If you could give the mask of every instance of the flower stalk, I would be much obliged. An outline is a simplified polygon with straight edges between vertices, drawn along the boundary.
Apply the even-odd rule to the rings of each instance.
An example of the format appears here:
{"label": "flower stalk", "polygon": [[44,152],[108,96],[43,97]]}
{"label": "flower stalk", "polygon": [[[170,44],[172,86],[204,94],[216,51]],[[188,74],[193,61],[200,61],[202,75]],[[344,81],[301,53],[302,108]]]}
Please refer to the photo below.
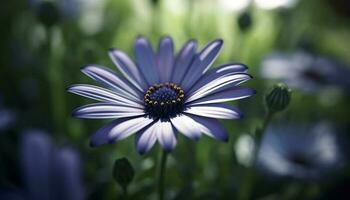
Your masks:
{"label": "flower stalk", "polygon": [[54,33],[56,30],[52,27],[46,27],[47,37],[46,47],[47,61],[47,65],[50,66],[48,70],[48,82],[50,89],[52,115],[55,125],[55,126],[59,133],[65,131],[63,127],[65,123],[65,101],[63,91],[64,91],[64,87],[62,83],[62,69],[59,63],[61,58],[61,53],[59,47],[55,47],[53,42],[54,38]]}
{"label": "flower stalk", "polygon": [[[290,103],[291,97],[291,91],[288,86],[282,83],[277,83],[279,84],[274,85],[272,89],[266,94],[264,101],[266,109],[266,113],[262,122],[262,126],[257,128],[254,133],[255,139],[255,145],[253,159],[254,159],[253,163],[255,163],[257,158],[258,151],[260,147],[261,140],[268,126],[275,114],[280,112],[286,109]],[[251,198],[251,191],[253,187],[256,178],[252,169],[247,169],[246,174],[246,178],[238,195],[238,199],[243,200]]]}
{"label": "flower stalk", "polygon": [[159,200],[163,200],[164,198],[164,185],[166,169],[166,165],[168,154],[164,149],[161,154],[160,166],[159,167],[158,185],[158,198]]}

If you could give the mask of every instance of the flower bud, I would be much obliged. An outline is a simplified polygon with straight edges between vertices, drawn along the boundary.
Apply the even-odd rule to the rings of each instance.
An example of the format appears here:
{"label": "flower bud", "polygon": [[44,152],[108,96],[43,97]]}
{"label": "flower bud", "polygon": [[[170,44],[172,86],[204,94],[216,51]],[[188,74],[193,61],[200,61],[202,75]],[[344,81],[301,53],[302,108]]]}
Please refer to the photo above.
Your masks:
{"label": "flower bud", "polygon": [[117,159],[114,164],[113,172],[113,176],[116,181],[123,189],[124,190],[126,190],[127,187],[131,182],[134,176],[134,170],[131,164],[127,158],[120,158],[122,159]]}
{"label": "flower bud", "polygon": [[237,20],[238,26],[242,32],[244,32],[250,29],[252,25],[252,18],[250,13],[248,12],[246,12],[242,13],[238,18],[238,22]]}
{"label": "flower bud", "polygon": [[268,111],[274,113],[274,112],[278,112],[284,110],[289,105],[291,98],[291,92],[290,88],[285,84],[283,83],[279,83],[275,85],[274,86],[269,93],[265,96],[265,100]]}
{"label": "flower bud", "polygon": [[41,23],[47,27],[50,27],[60,22],[60,16],[58,8],[56,2],[44,1],[40,3],[37,8],[37,16]]}

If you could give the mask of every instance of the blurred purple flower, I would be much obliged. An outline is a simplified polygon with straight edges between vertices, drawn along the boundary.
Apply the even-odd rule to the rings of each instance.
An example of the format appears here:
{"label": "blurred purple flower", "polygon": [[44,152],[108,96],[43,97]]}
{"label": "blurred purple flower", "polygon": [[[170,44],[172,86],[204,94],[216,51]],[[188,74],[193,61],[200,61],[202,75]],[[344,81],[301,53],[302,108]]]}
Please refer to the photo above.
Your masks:
{"label": "blurred purple flower", "polygon": [[24,133],[21,146],[22,166],[24,181],[26,187],[26,191],[8,192],[1,195],[0,198],[5,196],[22,197],[17,199],[44,200],[79,200],[84,199],[84,193],[81,178],[81,172],[80,159],[76,151],[68,147],[56,149],[52,144],[48,136],[40,131],[32,130]]}
{"label": "blurred purple flower", "polygon": [[293,54],[289,54],[280,52],[275,52],[268,55],[266,57],[262,62],[261,69],[262,76],[266,78],[277,79],[283,81],[292,88],[310,92],[313,91],[317,91],[325,87],[330,86],[338,87],[348,92],[350,91],[350,72],[350,68],[334,61],[334,60],[323,57],[313,55],[303,51],[300,51]]}
{"label": "blurred purple flower", "polygon": [[57,8],[59,12],[60,17],[67,18],[75,17],[79,15],[81,11],[81,4],[84,2],[80,0],[53,0],[49,1],[45,0],[28,0],[30,5],[31,6],[36,9],[40,9],[40,7],[43,3],[48,2],[52,3],[57,6]]}
{"label": "blurred purple flower", "polygon": [[177,143],[176,134],[177,130],[193,140],[198,140],[202,133],[219,140],[228,141],[228,134],[217,119],[237,119],[243,116],[237,107],[222,103],[249,97],[256,92],[252,89],[237,86],[252,78],[247,72],[247,67],[241,64],[228,64],[209,70],[209,68],[218,55],[224,42],[218,39],[207,44],[200,52],[196,53],[197,41],[189,40],[175,57],[174,52],[174,46],[171,37],[165,37],[160,40],[158,51],[154,53],[148,40],[142,36],[135,40],[135,50],[136,64],[123,52],[116,49],[111,49],[108,54],[123,76],[118,75],[109,69],[96,65],[92,65],[82,68],[82,72],[108,88],[106,89],[96,86],[83,84],[71,86],[68,91],[82,96],[103,102],[83,106],[75,110],[73,114],[77,118],[98,119],[116,119],[99,130],[91,139],[91,145],[96,146],[108,143],[113,143],[136,133],[136,146],[139,153],[144,153],[150,150],[157,140],[165,151],[170,151],[174,149]]}
{"label": "blurred purple flower", "polygon": [[4,99],[3,94],[2,96],[0,92],[0,134],[12,128],[16,122],[17,120],[17,115],[15,111],[11,109],[4,107]]}
{"label": "blurred purple flower", "polygon": [[5,131],[9,129],[13,126],[16,121],[16,113],[12,110],[0,107],[0,133]]}
{"label": "blurred purple flower", "polygon": [[259,168],[268,174],[278,177],[291,177],[301,179],[317,179],[338,168],[343,165],[343,157],[340,152],[340,147],[335,134],[335,127],[328,123],[323,122],[313,126],[277,126],[268,128],[259,149],[256,163]]}

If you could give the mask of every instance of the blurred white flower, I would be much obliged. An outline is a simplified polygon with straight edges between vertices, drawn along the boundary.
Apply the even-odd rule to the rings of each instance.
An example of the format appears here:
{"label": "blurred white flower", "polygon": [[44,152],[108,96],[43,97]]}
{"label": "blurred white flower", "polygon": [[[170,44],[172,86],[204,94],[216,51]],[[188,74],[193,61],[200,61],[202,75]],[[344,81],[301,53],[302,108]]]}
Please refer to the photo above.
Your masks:
{"label": "blurred white flower", "polygon": [[292,126],[277,126],[268,128],[259,149],[257,159],[257,166],[263,171],[271,175],[283,177],[290,177],[304,179],[315,179],[320,178],[330,172],[342,166],[343,158],[340,152],[340,147],[335,134],[335,127],[328,123],[320,123],[314,126],[300,126],[296,125]]}
{"label": "blurred white flower", "polygon": [[104,15],[104,8],[106,1],[104,0],[85,0],[83,4],[82,5],[81,17],[79,23],[79,24],[81,28],[86,34],[91,35],[92,35],[100,31],[103,25]]}
{"label": "blurred white flower", "polygon": [[248,8],[248,7],[251,3],[252,0],[219,0],[219,5],[222,10],[233,11],[240,12],[238,11],[243,11]]}
{"label": "blurred white flower", "polygon": [[255,142],[252,136],[248,134],[242,134],[237,140],[234,147],[237,160],[239,163],[247,167],[251,166],[252,162],[254,158],[255,144]]}
{"label": "blurred white flower", "polygon": [[259,8],[269,10],[281,8],[289,8],[293,7],[297,4],[298,0],[255,0],[255,3]]}

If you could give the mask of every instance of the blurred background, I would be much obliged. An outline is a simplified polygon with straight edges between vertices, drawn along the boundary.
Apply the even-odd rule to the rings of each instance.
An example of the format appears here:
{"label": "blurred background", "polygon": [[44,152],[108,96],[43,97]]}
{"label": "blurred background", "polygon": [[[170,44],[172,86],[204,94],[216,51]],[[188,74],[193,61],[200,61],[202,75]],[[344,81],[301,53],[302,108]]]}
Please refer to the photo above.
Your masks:
{"label": "blurred background", "polygon": [[[173,37],[177,52],[188,39],[196,39],[201,47],[215,38],[223,38],[224,47],[214,66],[225,63],[237,62],[246,64],[254,79],[245,85],[257,89],[257,94],[250,98],[240,101],[239,105],[245,114],[244,119],[232,121],[222,120],[230,135],[229,143],[223,143],[204,137],[197,143],[179,135],[177,147],[168,160],[165,199],[347,199],[350,186],[350,172],[347,147],[350,121],[350,20],[350,2],[344,0],[140,0],[5,0],[0,8],[0,199],[27,199],[43,182],[39,169],[47,169],[37,162],[47,159],[55,166],[50,172],[55,174],[53,179],[64,192],[63,184],[82,196],[69,198],[63,196],[51,199],[118,199],[123,195],[122,188],[117,185],[112,175],[114,160],[124,157],[128,158],[135,171],[135,176],[128,188],[129,199],[156,199],[156,171],[160,147],[156,146],[149,154],[141,156],[135,151],[133,137],[115,144],[96,148],[89,147],[89,137],[106,122],[101,120],[83,120],[71,118],[71,110],[88,102],[86,99],[67,93],[65,88],[74,83],[94,83],[80,72],[80,68],[88,64],[100,64],[116,70],[106,52],[112,47],[120,49],[133,56],[133,40],[139,35],[147,36],[156,49],[161,36],[168,35]],[[266,119],[266,105],[263,101],[273,85],[284,81],[292,90],[290,104],[286,109],[275,114],[261,135],[256,134]],[[55,181],[61,172],[60,181]]]}

